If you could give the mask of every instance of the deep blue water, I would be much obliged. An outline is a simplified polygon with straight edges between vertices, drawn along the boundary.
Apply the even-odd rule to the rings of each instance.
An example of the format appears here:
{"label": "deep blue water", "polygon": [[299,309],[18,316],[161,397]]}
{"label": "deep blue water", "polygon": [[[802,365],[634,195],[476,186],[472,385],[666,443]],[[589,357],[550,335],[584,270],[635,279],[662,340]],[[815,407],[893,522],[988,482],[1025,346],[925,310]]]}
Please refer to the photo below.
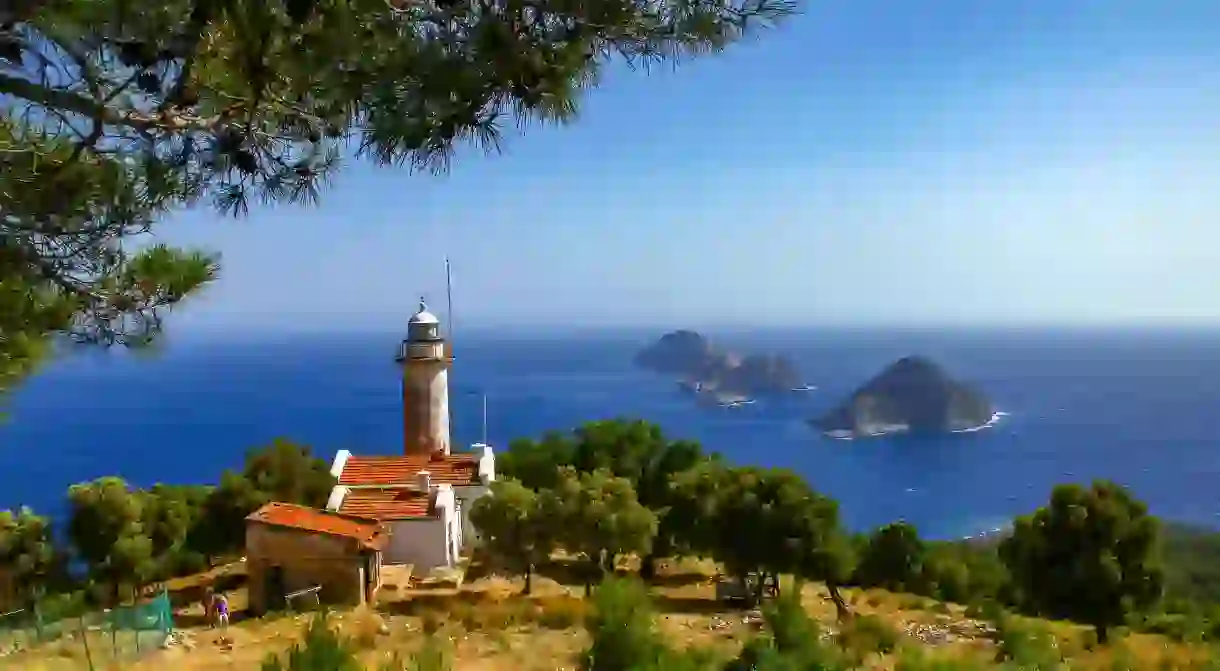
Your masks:
{"label": "deep blue water", "polygon": [[[840,502],[847,524],[861,529],[902,518],[935,537],[957,537],[997,527],[1044,502],[1053,484],[1107,477],[1130,486],[1163,517],[1220,527],[1220,333],[1088,332],[833,332],[723,334],[718,341],[745,350],[781,351],[792,355],[818,390],[794,401],[728,410],[700,408],[678,394],[673,381],[631,368],[630,355],[657,334],[603,335],[528,340],[520,337],[468,336],[457,343],[451,390],[456,445],[474,442],[480,435],[480,392],[489,398],[489,437],[494,445],[599,418],[626,416],[654,420],[676,437],[695,438],[734,461],[793,468]],[[28,383],[15,398],[9,423],[0,427],[0,508],[24,504],[59,515],[68,484],[116,473],[136,484],[213,481],[225,467],[239,467],[245,450],[282,435],[303,442],[328,459],[340,447],[363,453],[395,453],[400,444],[398,373],[392,361],[397,335],[302,337],[221,345],[178,341],[153,358],[114,354],[71,356]],[[931,356],[958,378],[978,384],[1010,416],[992,430],[935,439],[830,440],[819,436],[800,421],[830,406],[891,361],[912,352]]]}

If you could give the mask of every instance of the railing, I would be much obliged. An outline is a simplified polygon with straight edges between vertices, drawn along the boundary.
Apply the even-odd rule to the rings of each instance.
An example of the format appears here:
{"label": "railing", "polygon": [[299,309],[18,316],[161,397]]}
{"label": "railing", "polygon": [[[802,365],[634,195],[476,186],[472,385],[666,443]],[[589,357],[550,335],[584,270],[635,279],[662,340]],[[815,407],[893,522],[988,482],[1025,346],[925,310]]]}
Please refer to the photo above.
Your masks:
{"label": "railing", "polygon": [[306,610],[296,605],[295,599],[312,596],[313,600],[312,606],[316,608],[321,606],[320,595],[321,585],[316,585],[308,588],[295,591],[285,595],[285,602],[291,610],[297,611]]}
{"label": "railing", "polygon": [[44,605],[0,614],[0,669],[23,669],[48,656],[53,645],[54,656],[78,660],[81,666],[91,669],[123,666],[144,654],[163,646],[173,631],[172,610],[167,593],[163,593],[146,603],[117,607],[111,610],[81,614],[76,609],[49,602]]}

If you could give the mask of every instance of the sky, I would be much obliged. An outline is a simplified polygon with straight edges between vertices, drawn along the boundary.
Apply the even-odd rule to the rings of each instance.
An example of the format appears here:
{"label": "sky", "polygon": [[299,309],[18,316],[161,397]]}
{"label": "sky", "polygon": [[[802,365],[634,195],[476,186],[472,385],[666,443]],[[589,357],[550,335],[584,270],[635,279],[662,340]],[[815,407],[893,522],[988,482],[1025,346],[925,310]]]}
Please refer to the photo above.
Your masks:
{"label": "sky", "polygon": [[1220,94],[1220,4],[1212,0],[808,0],[802,14],[725,52],[646,73],[614,67],[585,99],[576,123],[560,127],[528,126],[495,157],[464,147],[447,175],[437,177],[349,162],[314,207],[255,207],[238,221],[203,208],[175,215],[157,228],[160,241],[204,247],[223,255],[223,277],[175,315],[181,327],[210,332],[363,330],[401,327],[422,294],[443,314],[446,255],[453,265],[454,317],[461,328],[664,326],[856,326],[1209,325],[1220,323]]}

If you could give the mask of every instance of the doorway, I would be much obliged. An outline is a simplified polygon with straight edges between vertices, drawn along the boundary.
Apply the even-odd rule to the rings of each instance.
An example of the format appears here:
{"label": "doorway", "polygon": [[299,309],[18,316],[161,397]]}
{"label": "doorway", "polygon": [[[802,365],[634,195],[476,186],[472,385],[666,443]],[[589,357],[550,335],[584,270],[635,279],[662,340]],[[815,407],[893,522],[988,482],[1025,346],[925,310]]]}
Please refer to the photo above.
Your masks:
{"label": "doorway", "polygon": [[265,602],[267,610],[274,611],[283,610],[286,604],[285,599],[286,592],[284,571],[281,566],[276,565],[268,568],[264,584],[265,596]]}

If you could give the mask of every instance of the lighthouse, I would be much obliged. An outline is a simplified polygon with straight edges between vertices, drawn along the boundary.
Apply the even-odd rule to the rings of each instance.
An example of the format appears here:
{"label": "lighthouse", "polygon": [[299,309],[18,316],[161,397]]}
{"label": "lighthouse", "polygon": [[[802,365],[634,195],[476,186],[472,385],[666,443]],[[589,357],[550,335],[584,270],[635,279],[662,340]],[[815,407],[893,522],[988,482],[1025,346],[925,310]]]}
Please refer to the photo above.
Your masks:
{"label": "lighthouse", "polygon": [[452,362],[451,350],[441,334],[439,319],[429,309],[421,296],[418,310],[408,321],[407,333],[396,359],[402,370],[402,393],[404,436],[404,455],[450,455],[450,421],[448,399],[448,370]]}

